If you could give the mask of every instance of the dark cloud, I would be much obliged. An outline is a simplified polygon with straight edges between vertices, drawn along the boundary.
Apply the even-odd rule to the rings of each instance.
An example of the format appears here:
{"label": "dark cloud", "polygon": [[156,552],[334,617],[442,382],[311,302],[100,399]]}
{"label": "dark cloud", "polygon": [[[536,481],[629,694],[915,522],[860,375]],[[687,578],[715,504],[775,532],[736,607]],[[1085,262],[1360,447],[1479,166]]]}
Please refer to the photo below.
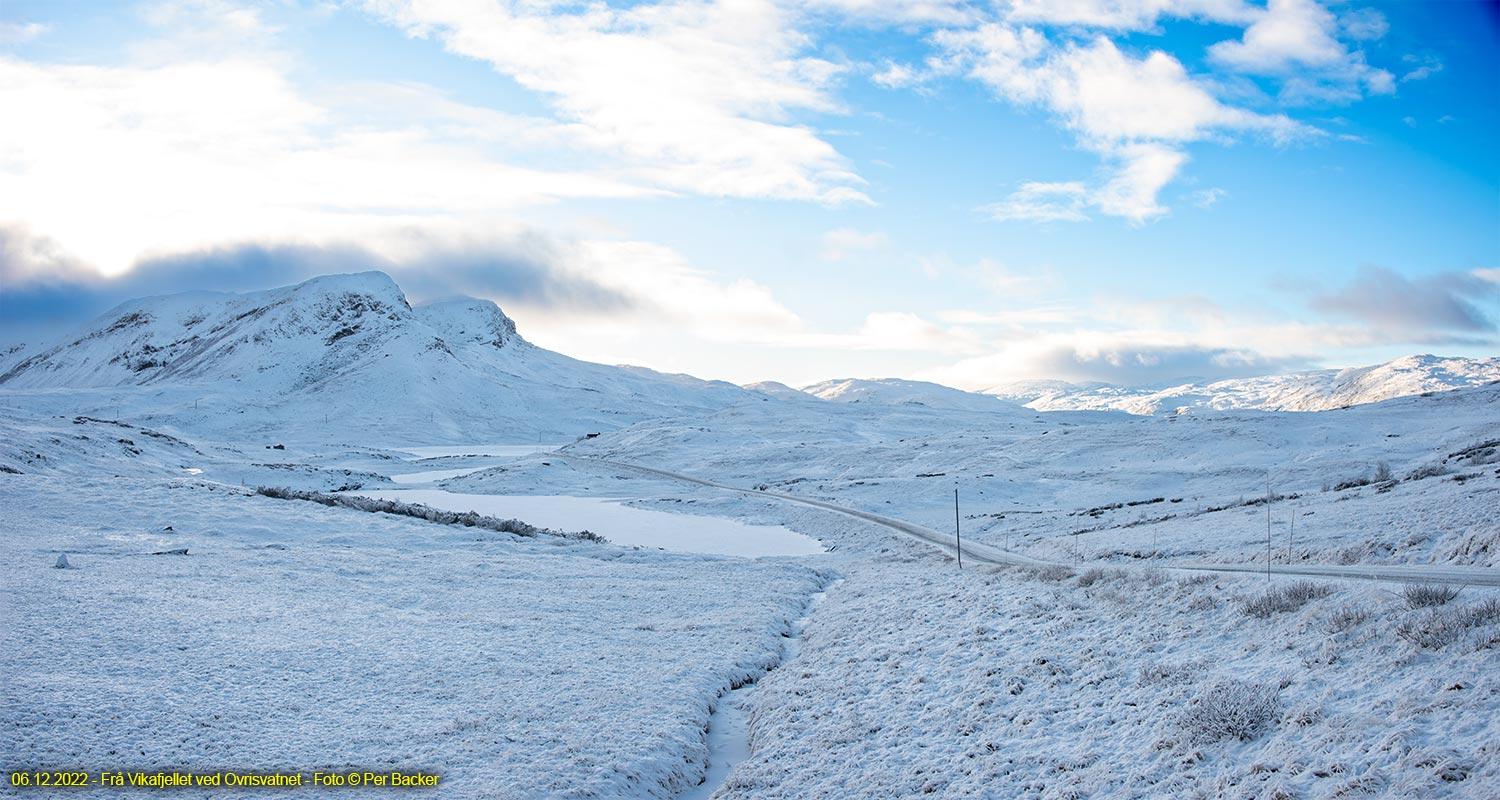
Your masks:
{"label": "dark cloud", "polygon": [[17,286],[27,282],[49,283],[64,280],[76,280],[91,272],[86,265],[66,251],[62,246],[49,238],[35,235],[24,225],[0,225],[0,289]]}
{"label": "dark cloud", "polygon": [[1314,368],[1311,359],[1302,356],[1272,357],[1251,351],[1191,346],[1134,345],[1126,343],[1109,348],[1083,350],[1073,347],[1059,347],[1041,354],[1032,365],[1036,374],[1077,383],[1097,382],[1133,388],[1161,388],[1188,383],[1207,383],[1222,380],[1291,372]]}
{"label": "dark cloud", "polygon": [[1411,279],[1383,267],[1367,266],[1361,268],[1351,283],[1344,287],[1315,296],[1312,302],[1317,309],[1406,335],[1418,335],[1422,341],[1446,341],[1450,332],[1480,333],[1496,331],[1496,323],[1482,308],[1500,298],[1500,285],[1466,272],[1447,272]]}
{"label": "dark cloud", "polygon": [[570,256],[569,246],[540,235],[525,234],[500,242],[470,243],[418,237],[409,249],[417,255],[399,259],[388,258],[362,246],[347,244],[324,245],[248,243],[160,256],[139,261],[133,269],[118,278],[104,278],[54,247],[19,230],[0,228],[0,317],[5,340],[32,339],[53,335],[58,328],[91,319],[117,304],[136,297],[198,290],[244,292],[291,284],[322,274],[379,270],[390,274],[414,303],[462,295],[559,310],[605,312],[629,310],[631,297],[560,268]]}

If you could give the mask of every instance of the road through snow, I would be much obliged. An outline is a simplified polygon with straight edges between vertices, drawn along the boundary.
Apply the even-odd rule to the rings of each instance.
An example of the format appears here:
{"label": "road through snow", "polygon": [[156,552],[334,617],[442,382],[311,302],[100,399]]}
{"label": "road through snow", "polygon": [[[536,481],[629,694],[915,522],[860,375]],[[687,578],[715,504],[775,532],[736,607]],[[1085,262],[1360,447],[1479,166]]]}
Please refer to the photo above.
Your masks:
{"label": "road through snow", "polygon": [[[1405,565],[1270,565],[1271,574],[1310,576],[1406,583],[1434,583],[1500,587],[1500,570],[1478,567]],[[924,526],[869,512],[852,509],[829,502],[765,490],[747,489],[659,469],[624,462],[558,453],[554,457],[594,463],[753,496],[763,496],[831,511],[867,521],[921,540],[950,554],[957,552],[954,537]],[[1057,563],[1036,559],[982,543],[964,541],[962,548],[964,556],[978,562],[999,565],[1048,566]],[[1164,568],[1199,571],[1266,573],[1266,564],[1179,563],[1160,566]]]}

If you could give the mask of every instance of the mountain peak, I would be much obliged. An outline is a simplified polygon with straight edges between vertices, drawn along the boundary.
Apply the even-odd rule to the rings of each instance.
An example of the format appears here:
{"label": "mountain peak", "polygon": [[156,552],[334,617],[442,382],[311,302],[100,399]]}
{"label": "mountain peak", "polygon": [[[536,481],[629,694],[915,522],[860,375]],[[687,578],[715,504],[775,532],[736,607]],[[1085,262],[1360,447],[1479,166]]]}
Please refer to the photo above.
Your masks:
{"label": "mountain peak", "polygon": [[460,297],[424,304],[415,309],[417,316],[449,343],[478,343],[500,348],[512,343],[525,343],[518,333],[515,322],[510,318],[493,301],[468,297]]}

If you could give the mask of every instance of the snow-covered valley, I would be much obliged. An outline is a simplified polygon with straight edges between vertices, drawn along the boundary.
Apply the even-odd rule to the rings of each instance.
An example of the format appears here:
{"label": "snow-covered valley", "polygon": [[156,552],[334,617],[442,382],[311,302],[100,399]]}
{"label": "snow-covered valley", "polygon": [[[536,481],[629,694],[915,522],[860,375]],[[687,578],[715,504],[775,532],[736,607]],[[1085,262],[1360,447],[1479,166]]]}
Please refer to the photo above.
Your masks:
{"label": "snow-covered valley", "polygon": [[[1323,411],[1214,410],[1146,417],[1115,410],[1046,411],[919,382],[830,382],[814,394],[766,385],[749,388],[574,361],[526,343],[498,309],[466,302],[411,309],[389,281],[363,274],[253,295],[137,301],[43,354],[6,362],[0,384],[0,615],[1,767],[218,771],[410,770],[441,774],[441,797],[1478,797],[1500,794],[1500,488],[1500,386],[1481,380]],[[1276,569],[1405,568],[1413,576],[1459,576],[1459,585],[1275,573]],[[952,558],[955,490],[963,541],[1006,558]]]}

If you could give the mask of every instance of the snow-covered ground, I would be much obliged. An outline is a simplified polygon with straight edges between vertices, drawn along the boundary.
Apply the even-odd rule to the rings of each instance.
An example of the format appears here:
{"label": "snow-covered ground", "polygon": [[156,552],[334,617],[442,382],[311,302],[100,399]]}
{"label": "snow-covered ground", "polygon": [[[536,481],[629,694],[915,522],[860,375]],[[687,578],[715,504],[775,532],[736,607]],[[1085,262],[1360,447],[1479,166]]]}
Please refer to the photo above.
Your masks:
{"label": "snow-covered ground", "polygon": [[[1332,585],[1333,593],[1263,620],[1245,615],[1241,604],[1262,594],[1264,579],[1062,571],[1045,578],[1013,568],[991,571],[933,570],[926,562],[888,562],[846,569],[844,582],[823,604],[807,629],[799,659],[761,682],[751,732],[752,755],[730,777],[720,798],[889,797],[1492,797],[1500,786],[1500,649],[1476,650],[1465,635],[1444,649],[1418,651],[1396,634],[1402,624],[1423,618],[1385,590],[1369,585]],[[1483,636],[1500,636],[1500,624],[1491,622]]]}
{"label": "snow-covered ground", "polygon": [[[7,509],[0,544],[6,577],[0,590],[0,670],[4,728],[0,759],[7,769],[69,765],[95,769],[418,770],[443,775],[442,797],[671,797],[702,779],[708,757],[703,731],[718,695],[780,662],[791,626],[826,579],[807,567],[778,560],[719,558],[509,536],[256,496],[202,481],[101,477],[63,481],[50,476],[10,475],[0,482],[0,503]],[[52,568],[58,554],[66,552],[71,569]],[[186,546],[188,555],[150,555]]]}
{"label": "snow-covered ground", "polygon": [[[1493,513],[1500,498],[1500,386],[1485,386],[1322,413],[1244,412],[1152,418],[1097,412],[983,414],[863,403],[833,404],[809,414],[804,405],[748,405],[696,419],[648,422],[563,448],[560,453],[628,461],[743,487],[761,487],[906,519],[941,530],[952,530],[953,490],[958,488],[966,536],[1049,560],[1255,561],[1266,558],[1266,485],[1276,497],[1271,506],[1272,557],[1285,564],[1290,533],[1292,563],[1444,563],[1492,567],[1500,565],[1500,526]],[[480,473],[461,480],[500,492],[506,482],[525,482],[518,469]],[[1375,480],[1384,467],[1391,480]]]}
{"label": "snow-covered ground", "polygon": [[[833,381],[810,394],[774,384],[741,387],[574,361],[527,344],[494,306],[466,301],[412,309],[383,275],[320,280],[259,295],[177,297],[128,303],[57,348],[5,364],[0,399],[0,770],[69,765],[89,769],[408,769],[442,774],[435,796],[460,798],[807,797],[1500,797],[1500,592],[1484,586],[1416,591],[1395,582],[1186,571],[1189,564],[1244,568],[1269,558],[1279,567],[1394,572],[1418,567],[1493,576],[1500,558],[1500,385],[1407,396],[1444,370],[1466,381],[1487,365],[1413,363],[1325,378],[1266,379],[1259,389],[1392,400],[1321,412],[1223,411],[1207,401],[1188,414],[1146,417],[1110,410],[1041,411],[913,381]],[[412,500],[567,530],[593,529],[612,543],[515,534],[255,494],[257,486]],[[951,532],[957,489],[964,540],[1033,561],[1033,567],[964,564],[891,521]]]}

